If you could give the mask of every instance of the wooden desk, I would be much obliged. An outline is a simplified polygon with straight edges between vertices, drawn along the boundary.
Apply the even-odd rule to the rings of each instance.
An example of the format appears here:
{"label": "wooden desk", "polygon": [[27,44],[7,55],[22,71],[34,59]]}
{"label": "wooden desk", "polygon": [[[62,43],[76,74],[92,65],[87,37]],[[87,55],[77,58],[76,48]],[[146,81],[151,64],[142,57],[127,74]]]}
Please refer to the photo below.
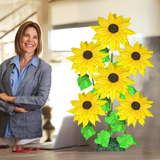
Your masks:
{"label": "wooden desk", "polygon": [[[156,143],[149,144],[144,146],[142,143],[141,146],[136,145],[132,146],[131,146],[124,152],[96,152],[95,150],[96,146],[95,145],[91,146],[87,146],[75,147],[61,149],[55,150],[45,150],[31,151],[27,153],[16,153],[12,152],[12,148],[10,147],[6,149],[0,149],[0,160],[108,160],[146,160],[160,160],[160,146],[159,142],[154,142]],[[155,144],[154,145],[154,146],[151,145]]]}

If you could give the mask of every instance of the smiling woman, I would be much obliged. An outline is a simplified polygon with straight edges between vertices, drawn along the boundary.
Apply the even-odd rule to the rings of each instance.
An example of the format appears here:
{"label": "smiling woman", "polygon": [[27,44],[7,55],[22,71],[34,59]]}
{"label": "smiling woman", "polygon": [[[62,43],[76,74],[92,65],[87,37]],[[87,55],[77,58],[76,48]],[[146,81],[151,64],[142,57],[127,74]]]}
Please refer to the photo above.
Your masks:
{"label": "smiling woman", "polygon": [[30,21],[28,21],[23,24],[25,25],[21,25],[16,35],[15,40],[15,51],[17,54],[21,54],[22,51],[23,53],[24,46],[29,45],[37,45],[33,47],[34,51],[34,56],[39,56],[42,50],[42,42],[41,37],[42,39],[41,34],[42,34],[41,31],[40,26],[36,23],[30,24]]}
{"label": "smiling woman", "polygon": [[27,21],[20,26],[16,35],[15,40],[15,51],[17,55],[4,61],[0,66],[0,145],[15,145],[30,143],[38,143],[40,138],[42,135],[42,128],[41,109],[45,104],[47,100],[50,91],[51,81],[51,66],[44,61],[38,57],[42,51],[41,30],[39,25],[31,21]]}
{"label": "smiling woman", "polygon": [[34,54],[34,52],[38,45],[38,35],[36,29],[32,27],[28,27],[25,31],[25,32],[22,38],[22,45],[21,43],[23,51],[23,52]]}

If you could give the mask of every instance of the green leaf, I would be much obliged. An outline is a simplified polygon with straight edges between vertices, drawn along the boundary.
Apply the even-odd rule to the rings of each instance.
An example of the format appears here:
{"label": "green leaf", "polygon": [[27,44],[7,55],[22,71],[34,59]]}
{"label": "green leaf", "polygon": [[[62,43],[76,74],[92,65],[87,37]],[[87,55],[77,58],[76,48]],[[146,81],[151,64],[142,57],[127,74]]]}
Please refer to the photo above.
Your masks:
{"label": "green leaf", "polygon": [[[132,85],[127,85],[127,90],[128,90],[130,95],[134,95],[137,91],[135,89]],[[120,97],[121,99],[125,99],[125,95],[123,95],[120,91]]]}
{"label": "green leaf", "polygon": [[105,104],[101,106],[104,111],[110,111],[110,107],[109,102],[106,102]]}
{"label": "green leaf", "polygon": [[100,133],[98,133],[96,140],[95,138],[95,143],[98,144],[99,144],[105,147],[108,147],[108,145],[110,138],[110,133],[107,131],[103,130],[102,129]]}
{"label": "green leaf", "polygon": [[108,56],[102,58],[103,62],[106,63],[104,62],[109,62],[110,60],[109,54]]}
{"label": "green leaf", "polygon": [[99,100],[103,100],[107,101],[104,105],[100,106],[102,107],[104,111],[110,111],[110,104],[111,100],[109,98],[105,97],[105,98]]}
{"label": "green leaf", "polygon": [[125,148],[127,148],[135,143],[134,138],[129,134],[127,135],[125,134],[121,137],[117,137],[117,141],[119,142],[120,146],[120,147]]}
{"label": "green leaf", "polygon": [[134,95],[137,91],[135,89],[132,85],[128,85],[127,88],[128,86],[127,90],[128,90],[130,95]]}
{"label": "green leaf", "polygon": [[120,91],[120,97],[121,99],[125,99],[125,95],[123,95]]}
{"label": "green leaf", "polygon": [[120,66],[118,64],[119,61],[116,61],[113,63],[116,63],[116,67]]}
{"label": "green leaf", "polygon": [[102,93],[97,94],[99,95],[98,100],[100,100],[101,94]]}
{"label": "green leaf", "polygon": [[111,114],[109,116],[105,117],[105,123],[106,121],[109,125],[113,125],[111,124],[118,120],[118,116],[115,114],[119,111],[114,111],[116,112],[111,112]]}
{"label": "green leaf", "polygon": [[107,130],[110,134],[110,137],[113,133],[113,131],[109,131]]}
{"label": "green leaf", "polygon": [[112,132],[124,132],[125,126],[125,125],[123,121],[115,120],[114,123],[111,124],[112,130]]}
{"label": "green leaf", "polygon": [[83,76],[81,78],[79,73],[78,75],[80,76],[77,78],[77,82],[79,86],[81,91],[85,89],[86,88],[90,87],[92,84],[89,78],[89,76],[90,75],[86,74]]}
{"label": "green leaf", "polygon": [[111,114],[107,117],[105,118],[105,122],[107,122],[112,128],[112,132],[124,132],[125,127],[125,123],[127,122],[118,120],[119,119],[119,115],[116,115],[118,111],[114,111],[116,112],[111,112]]}
{"label": "green leaf", "polygon": [[84,129],[82,126],[81,131],[81,132],[85,139],[87,140],[95,134],[96,132],[92,127],[90,123],[89,124],[88,123],[86,127],[85,125]]}
{"label": "green leaf", "polygon": [[109,53],[109,49],[106,47],[105,49],[101,49],[100,52]]}
{"label": "green leaf", "polygon": [[119,119],[119,115],[116,115],[118,111],[114,111],[116,112],[111,112],[111,114],[107,117],[105,117],[105,122],[107,122],[112,128],[112,132],[124,132],[125,127],[125,123],[127,122],[118,120]]}
{"label": "green leaf", "polygon": [[96,91],[98,90],[94,88],[92,91],[90,91],[92,94]]}
{"label": "green leaf", "polygon": [[137,144],[137,145],[141,146],[140,145],[134,138],[133,136],[133,141],[134,141],[133,145]]}
{"label": "green leaf", "polygon": [[100,100],[105,100],[109,102],[110,104],[111,100],[111,99],[107,97],[104,98]]}

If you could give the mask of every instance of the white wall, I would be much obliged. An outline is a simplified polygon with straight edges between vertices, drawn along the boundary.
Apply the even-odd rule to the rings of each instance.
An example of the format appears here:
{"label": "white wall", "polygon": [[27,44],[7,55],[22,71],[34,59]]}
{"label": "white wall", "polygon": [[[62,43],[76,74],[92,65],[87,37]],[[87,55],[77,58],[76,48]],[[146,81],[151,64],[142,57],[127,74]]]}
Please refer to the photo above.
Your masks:
{"label": "white wall", "polygon": [[160,35],[160,0],[78,0],[80,1],[72,0],[61,0],[63,1],[58,1],[52,2],[51,20],[51,24],[54,25],[58,25],[72,23],[88,22],[93,21],[97,21],[99,16],[104,18],[107,19],[109,12],[113,13],[117,13],[118,16],[123,15],[124,15],[124,19],[125,18],[131,17],[131,24],[128,28],[132,29],[133,30],[137,33],[141,33],[145,36],[155,36]]}
{"label": "white wall", "polygon": [[52,2],[51,7],[51,24],[54,25],[64,24],[73,23],[77,22],[78,16],[78,3],[75,1],[54,1],[56,2]]}

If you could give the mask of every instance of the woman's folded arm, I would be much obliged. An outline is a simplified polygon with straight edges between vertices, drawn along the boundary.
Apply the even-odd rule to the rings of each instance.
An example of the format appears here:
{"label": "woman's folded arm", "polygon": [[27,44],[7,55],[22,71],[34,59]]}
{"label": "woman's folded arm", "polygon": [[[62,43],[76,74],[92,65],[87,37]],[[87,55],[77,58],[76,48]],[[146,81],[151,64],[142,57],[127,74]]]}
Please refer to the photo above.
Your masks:
{"label": "woman's folded arm", "polygon": [[50,69],[45,70],[43,73],[43,75],[39,84],[38,85],[36,93],[36,95],[26,96],[15,96],[15,99],[14,104],[18,106],[25,108],[23,109],[28,109],[33,110],[42,108],[45,104],[48,98],[50,90],[51,84],[51,67],[48,68]]}

